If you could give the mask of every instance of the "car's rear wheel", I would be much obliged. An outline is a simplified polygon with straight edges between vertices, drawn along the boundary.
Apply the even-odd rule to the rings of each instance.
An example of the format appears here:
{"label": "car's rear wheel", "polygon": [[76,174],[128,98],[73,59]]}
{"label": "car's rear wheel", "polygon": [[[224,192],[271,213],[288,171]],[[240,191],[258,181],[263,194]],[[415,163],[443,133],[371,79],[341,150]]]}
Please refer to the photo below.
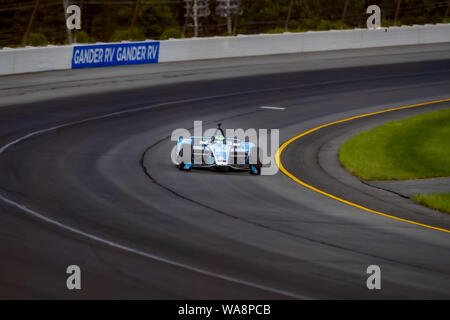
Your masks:
{"label": "car's rear wheel", "polygon": [[249,164],[249,171],[251,175],[261,175],[262,163],[260,160],[260,149],[255,147],[253,152],[256,152],[256,164]]}

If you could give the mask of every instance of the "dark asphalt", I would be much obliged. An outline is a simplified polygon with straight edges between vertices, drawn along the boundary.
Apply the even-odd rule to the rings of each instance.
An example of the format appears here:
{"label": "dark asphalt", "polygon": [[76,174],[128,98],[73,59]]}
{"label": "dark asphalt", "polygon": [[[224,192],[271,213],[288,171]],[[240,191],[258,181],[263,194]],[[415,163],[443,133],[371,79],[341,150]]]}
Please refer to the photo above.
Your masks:
{"label": "dark asphalt", "polygon": [[[343,204],[300,186],[281,173],[274,176],[251,176],[246,173],[222,173],[202,171],[180,172],[171,165],[169,154],[173,144],[168,137],[175,128],[192,128],[194,120],[202,120],[208,128],[220,120],[226,128],[279,128],[281,142],[323,123],[384,108],[450,97],[450,59],[444,60],[264,75],[183,83],[43,101],[0,108],[0,147],[33,131],[69,122],[135,108],[139,110],[68,126],[21,141],[0,154],[0,195],[65,226],[56,226],[10,204],[0,201],[0,298],[195,298],[208,299],[310,298],[365,299],[396,298],[450,298],[450,234],[381,217]],[[293,144],[282,154],[287,168],[310,184],[377,210],[449,228],[449,218],[427,209],[410,211],[402,198],[387,201],[374,189],[373,193],[356,187],[343,172],[333,176],[333,160],[319,159],[326,142],[375,124],[411,114],[450,106],[441,104],[351,122],[321,131]],[[65,268],[72,264],[80,265],[83,273],[81,292],[67,291]],[[367,266],[377,264],[382,269],[382,291],[370,291],[366,288]],[[286,110],[262,110],[260,106],[282,107]]]}
{"label": "dark asphalt", "polygon": [[450,178],[446,177],[446,178],[416,179],[418,180],[392,181],[372,181],[366,182],[369,184],[378,188],[391,191],[395,193],[400,194],[406,197],[411,197],[415,195],[424,194],[446,193],[450,192]]}

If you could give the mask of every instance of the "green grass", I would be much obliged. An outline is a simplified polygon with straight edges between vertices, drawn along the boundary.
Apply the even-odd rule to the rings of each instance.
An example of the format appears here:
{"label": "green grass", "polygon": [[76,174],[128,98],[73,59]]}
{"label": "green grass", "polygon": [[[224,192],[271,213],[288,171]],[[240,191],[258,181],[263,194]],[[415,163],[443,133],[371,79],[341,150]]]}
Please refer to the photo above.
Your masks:
{"label": "green grass", "polygon": [[394,180],[417,179],[450,176],[450,108],[440,111],[427,113],[398,121],[391,122],[368,131],[361,133],[347,141],[340,147],[339,157],[343,166],[355,175],[365,180]]}
{"label": "green grass", "polygon": [[421,195],[417,195],[412,198],[415,201],[421,204],[429,207],[433,209],[439,210],[448,213],[450,213],[450,193],[446,193],[444,194],[437,194]]}

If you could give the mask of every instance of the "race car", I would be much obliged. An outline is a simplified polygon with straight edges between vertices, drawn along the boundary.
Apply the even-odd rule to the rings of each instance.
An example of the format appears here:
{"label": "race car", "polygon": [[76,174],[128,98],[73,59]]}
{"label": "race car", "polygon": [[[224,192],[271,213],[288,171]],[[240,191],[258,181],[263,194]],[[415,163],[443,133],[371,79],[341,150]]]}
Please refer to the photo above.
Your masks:
{"label": "race car", "polygon": [[[192,137],[188,139],[179,138],[177,142],[176,155],[176,164],[179,169],[183,171],[189,171],[193,168],[207,168],[225,171],[233,170],[238,171],[247,171],[255,175],[260,175],[261,171],[262,165],[259,159],[259,151],[255,144],[250,142],[244,142],[237,139],[229,139],[225,137],[225,133],[219,123],[214,135],[210,137]],[[188,154],[190,150],[190,157]]]}

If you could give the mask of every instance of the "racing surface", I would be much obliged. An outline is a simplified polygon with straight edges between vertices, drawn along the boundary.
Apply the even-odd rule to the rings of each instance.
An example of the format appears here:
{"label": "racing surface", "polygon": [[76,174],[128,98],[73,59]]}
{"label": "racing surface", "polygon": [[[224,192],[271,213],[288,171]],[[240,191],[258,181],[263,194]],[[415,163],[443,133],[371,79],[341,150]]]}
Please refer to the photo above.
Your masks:
{"label": "racing surface", "polygon": [[[280,142],[322,124],[369,112],[450,97],[450,56],[443,60],[441,47],[437,59],[418,61],[386,64],[381,58],[378,65],[340,67],[350,59],[340,56],[333,68],[290,72],[273,67],[265,74],[200,81],[190,81],[109,92],[102,92],[0,107],[0,148],[15,141],[0,153],[0,293],[1,298],[69,298],[222,299],[311,299],[450,298],[450,234],[376,215],[342,203],[301,186],[280,172],[274,176],[251,176],[247,173],[227,173],[196,170],[181,172],[170,163],[170,152],[175,142],[169,141],[172,130],[179,128],[192,128],[194,120],[202,120],[204,129],[214,128],[219,121],[226,128],[280,129]],[[328,127],[293,143],[283,152],[282,161],[291,173],[314,186],[375,210],[447,229],[450,225],[449,216],[419,206],[398,195],[362,184],[339,167],[335,157],[339,142],[359,131],[387,121],[450,106],[448,102],[389,113]],[[66,287],[66,267],[75,264],[82,269],[82,291],[69,291]],[[366,288],[367,266],[376,264],[382,269],[382,290],[371,291]],[[43,75],[62,80],[64,72]],[[262,105],[285,109],[260,109]],[[279,56],[279,65],[287,57]],[[28,139],[20,138],[35,131]]]}
{"label": "racing surface", "polygon": [[420,194],[445,193],[450,191],[450,178],[434,178],[430,179],[413,180],[399,181],[370,181],[369,184],[373,186],[394,192],[409,197]]}

